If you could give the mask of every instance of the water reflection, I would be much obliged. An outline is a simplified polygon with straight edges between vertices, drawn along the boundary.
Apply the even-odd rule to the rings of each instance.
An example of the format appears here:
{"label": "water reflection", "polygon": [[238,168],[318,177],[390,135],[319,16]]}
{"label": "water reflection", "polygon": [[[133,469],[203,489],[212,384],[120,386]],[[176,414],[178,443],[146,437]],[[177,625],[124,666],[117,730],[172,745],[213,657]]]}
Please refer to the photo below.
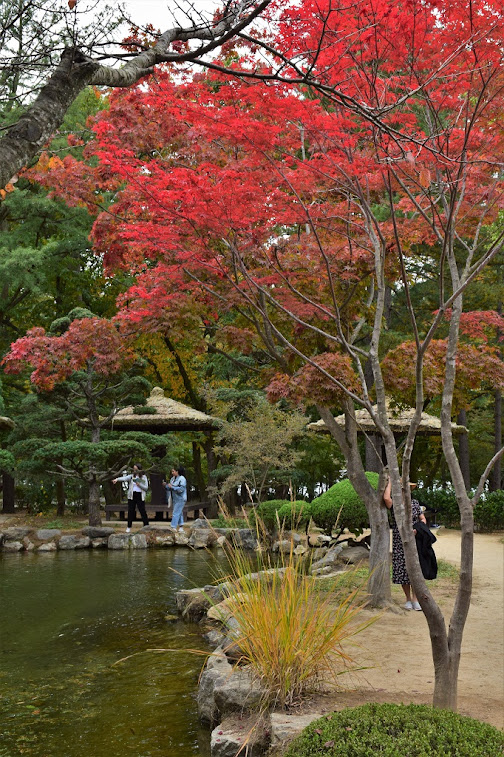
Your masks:
{"label": "water reflection", "polygon": [[[90,551],[32,555],[4,555],[0,560],[0,690],[2,718],[0,757],[118,757],[127,753],[139,757],[209,756],[209,733],[199,726],[194,694],[202,659],[183,651],[189,648],[205,649],[199,627],[177,621],[167,623],[165,615],[176,613],[175,593],[178,589],[204,585],[214,578],[218,569],[215,560],[208,553],[175,549],[159,551],[101,552]],[[148,648],[161,648],[174,650],[163,654],[142,653],[114,666],[113,662]]]}

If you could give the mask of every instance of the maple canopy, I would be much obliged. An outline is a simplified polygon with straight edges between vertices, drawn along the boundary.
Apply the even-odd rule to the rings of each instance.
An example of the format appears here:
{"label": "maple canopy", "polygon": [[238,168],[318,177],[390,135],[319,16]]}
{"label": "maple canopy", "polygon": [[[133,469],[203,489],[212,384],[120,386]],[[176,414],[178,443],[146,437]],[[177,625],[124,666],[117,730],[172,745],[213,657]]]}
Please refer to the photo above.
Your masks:
{"label": "maple canopy", "polygon": [[[317,88],[292,87],[297,68],[286,65],[285,81],[231,80],[219,71],[174,81],[169,70],[135,89],[111,93],[109,109],[94,121],[95,140],[85,148],[85,161],[44,157],[29,174],[72,203],[82,203],[97,215],[92,237],[110,272],[122,267],[136,276],[136,284],[120,299],[120,316],[149,331],[192,330],[201,345],[206,323],[218,324],[220,344],[247,352],[260,343],[288,376],[307,362],[329,389],[359,394],[356,358],[369,339],[374,316],[373,291],[378,257],[389,285],[401,288],[414,282],[409,263],[430,261],[440,282],[439,306],[445,308],[444,275],[447,245],[456,246],[461,268],[474,266],[499,249],[500,239],[491,248],[481,231],[496,221],[503,202],[500,162],[504,147],[500,116],[503,80],[498,22],[502,3],[487,4],[366,2],[335,7],[329,2],[304,2],[295,7],[270,6],[275,45],[302,68],[310,65]],[[235,63],[242,72],[254,64],[259,75],[268,78],[267,64],[257,70],[256,49],[250,38],[250,54]],[[106,212],[97,211],[107,197],[112,201]]]}

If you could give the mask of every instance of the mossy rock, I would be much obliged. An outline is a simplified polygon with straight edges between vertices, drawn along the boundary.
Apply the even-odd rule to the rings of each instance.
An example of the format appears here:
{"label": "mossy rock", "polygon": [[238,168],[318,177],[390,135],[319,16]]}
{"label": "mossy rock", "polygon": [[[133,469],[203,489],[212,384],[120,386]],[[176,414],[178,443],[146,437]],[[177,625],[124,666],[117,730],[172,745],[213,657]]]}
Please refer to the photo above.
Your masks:
{"label": "mossy rock", "polygon": [[504,734],[493,726],[446,710],[442,710],[423,705],[369,704],[327,715],[313,722],[291,743],[285,757],[364,757],[375,755],[382,757],[464,757],[497,757],[504,754]]}
{"label": "mossy rock", "polygon": [[[346,528],[357,536],[365,529],[369,527],[369,518],[364,503],[355,490],[349,479],[344,479],[334,485],[324,493],[311,502],[311,515],[315,523],[327,533],[331,534],[336,525],[340,531]],[[374,489],[378,488],[379,473],[367,472],[366,476]]]}

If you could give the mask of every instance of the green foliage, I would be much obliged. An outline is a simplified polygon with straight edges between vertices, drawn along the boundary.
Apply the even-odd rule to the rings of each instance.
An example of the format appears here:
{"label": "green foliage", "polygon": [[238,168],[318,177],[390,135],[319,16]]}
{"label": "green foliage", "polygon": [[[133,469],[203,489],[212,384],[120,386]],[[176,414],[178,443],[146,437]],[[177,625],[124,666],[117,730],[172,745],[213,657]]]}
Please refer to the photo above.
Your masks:
{"label": "green foliage", "polygon": [[93,443],[85,441],[72,441],[53,443],[49,443],[33,453],[35,460],[41,465],[46,465],[53,473],[61,472],[61,466],[72,474],[84,480],[91,480],[95,475],[100,481],[109,478],[111,469],[119,470],[128,464],[134,458],[136,462],[142,463],[149,458],[149,449],[135,441],[120,439]]}
{"label": "green foliage", "polygon": [[367,704],[363,706],[333,713],[311,723],[290,745],[285,757],[367,757],[378,754],[384,757],[442,757],[485,757],[502,755],[504,751],[504,734],[492,726],[450,711],[437,709],[424,705]]}
{"label": "green foliage", "polygon": [[[329,535],[338,523],[339,534],[346,528],[357,535],[369,526],[369,518],[363,502],[348,479],[345,479],[337,483],[311,503],[311,514],[314,521],[319,527],[324,529]],[[369,471],[366,475],[373,488],[377,489],[379,475]]]}
{"label": "green foliage", "polygon": [[281,506],[278,512],[278,518],[282,527],[288,530],[294,530],[305,527],[309,522],[311,518],[311,503],[299,500],[301,501],[287,502]]}
{"label": "green foliage", "polygon": [[214,528],[248,528],[250,525],[249,521],[245,518],[237,518],[227,515],[221,512],[217,518],[210,521],[210,525]]}
{"label": "green foliage", "polygon": [[439,489],[420,489],[415,493],[415,497],[426,507],[436,511],[436,522],[440,523],[448,527],[455,527],[460,526],[460,514],[455,494],[452,489]]}
{"label": "green foliage", "polygon": [[277,499],[275,500],[269,500],[261,502],[256,508],[256,514],[262,521],[267,530],[271,530],[275,529],[278,523],[277,514],[282,507],[291,503],[287,500],[283,500]]}
{"label": "green foliage", "polygon": [[504,490],[496,490],[498,491],[488,492],[479,500],[474,509],[475,528],[479,531],[491,531],[504,529]]}
{"label": "green foliage", "polygon": [[0,449],[0,472],[13,473],[15,466],[15,461],[14,457],[10,451]]}
{"label": "green foliage", "polygon": [[157,414],[157,408],[156,408],[152,406],[144,405],[146,406],[137,406],[133,408],[133,414],[138,415],[152,415]]}

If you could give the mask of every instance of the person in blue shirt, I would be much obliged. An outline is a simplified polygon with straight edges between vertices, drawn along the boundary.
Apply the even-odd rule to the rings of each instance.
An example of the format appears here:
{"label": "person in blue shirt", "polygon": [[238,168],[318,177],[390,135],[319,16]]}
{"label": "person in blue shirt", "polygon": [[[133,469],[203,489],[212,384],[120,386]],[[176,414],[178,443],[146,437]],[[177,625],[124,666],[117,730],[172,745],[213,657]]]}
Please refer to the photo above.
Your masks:
{"label": "person in blue shirt", "polygon": [[183,509],[187,501],[187,481],[185,477],[185,470],[180,464],[171,470],[172,475],[170,481],[166,484],[167,492],[171,495],[172,503],[172,514],[171,527],[183,533]]}

